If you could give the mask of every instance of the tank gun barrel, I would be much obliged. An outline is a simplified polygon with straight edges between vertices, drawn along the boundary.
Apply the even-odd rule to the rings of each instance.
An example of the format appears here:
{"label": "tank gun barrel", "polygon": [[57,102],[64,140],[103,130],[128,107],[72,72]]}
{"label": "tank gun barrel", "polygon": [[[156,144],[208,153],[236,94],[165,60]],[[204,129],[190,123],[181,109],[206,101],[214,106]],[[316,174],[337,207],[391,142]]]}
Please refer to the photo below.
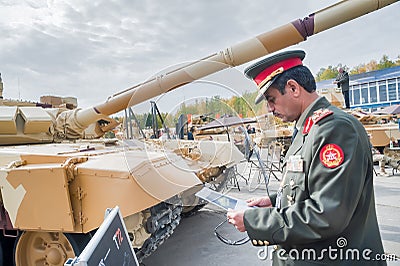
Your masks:
{"label": "tank gun barrel", "polygon": [[105,102],[90,108],[79,110],[75,116],[70,116],[76,118],[76,123],[83,128],[94,122],[101,116],[114,114],[131,106],[135,105],[199,79],[227,68],[238,66],[271,53],[275,52],[295,44],[305,41],[308,37],[377,10],[394,3],[400,0],[345,0],[311,14],[303,19],[296,20],[237,44],[209,56],[173,70],[158,76],[132,87],[112,96]]}

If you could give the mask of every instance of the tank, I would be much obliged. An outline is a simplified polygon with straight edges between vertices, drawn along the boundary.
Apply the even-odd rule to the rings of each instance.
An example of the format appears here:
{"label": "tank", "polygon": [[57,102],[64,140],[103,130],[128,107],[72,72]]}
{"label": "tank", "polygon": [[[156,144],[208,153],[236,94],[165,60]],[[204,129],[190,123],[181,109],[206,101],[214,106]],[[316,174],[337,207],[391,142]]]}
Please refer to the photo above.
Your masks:
{"label": "tank", "polygon": [[[393,116],[386,114],[385,115],[366,112],[360,109],[353,109],[351,110],[343,110],[348,112],[357,118],[363,125],[365,129],[369,135],[372,146],[378,149],[382,154],[384,148],[389,146],[391,141],[397,143],[400,138],[400,134],[399,127],[398,123],[394,121]],[[340,108],[344,107],[344,99],[340,88],[335,88],[326,88],[318,92],[321,95],[325,97],[334,105]]]}
{"label": "tank", "polygon": [[[144,154],[142,144],[133,140],[119,145],[109,145],[84,140],[85,130],[94,124],[100,127],[100,136],[102,123],[108,116],[203,77],[230,67],[234,67],[306,40],[310,36],[396,2],[396,0],[355,0],[343,1],[314,13],[305,18],[294,21],[189,64],[185,65],[110,96],[105,102],[86,109],[63,110],[16,106],[2,106],[0,112],[0,148],[1,226],[3,234],[0,238],[0,264],[31,265],[62,265],[67,258],[78,255],[103,220],[105,209],[119,205],[131,242],[137,253],[139,260],[149,255],[172,234],[179,222],[182,209],[182,194],[204,184],[194,172],[186,171],[190,166],[185,158],[164,148],[164,153],[149,150]],[[189,156],[198,156],[193,151]]]}
{"label": "tank", "polygon": [[389,146],[394,143],[398,143],[400,136],[399,126],[397,122],[392,115],[388,114],[384,115],[376,114],[365,112],[361,110],[353,110],[349,112],[358,119],[362,123],[368,134],[370,138],[372,146],[379,150],[382,154],[384,148]]}
{"label": "tank", "polygon": [[[184,171],[194,173],[205,187],[222,192],[228,188],[228,183],[235,180],[237,172],[236,165],[244,159],[243,154],[233,142],[223,141],[195,140],[159,139],[150,139],[145,141],[146,151],[157,152],[163,154],[168,158],[171,153],[182,158],[187,164],[179,167]],[[192,215],[206,205],[206,202],[193,195],[202,187],[196,186],[183,192],[181,196],[183,205],[182,216],[187,217]]]}

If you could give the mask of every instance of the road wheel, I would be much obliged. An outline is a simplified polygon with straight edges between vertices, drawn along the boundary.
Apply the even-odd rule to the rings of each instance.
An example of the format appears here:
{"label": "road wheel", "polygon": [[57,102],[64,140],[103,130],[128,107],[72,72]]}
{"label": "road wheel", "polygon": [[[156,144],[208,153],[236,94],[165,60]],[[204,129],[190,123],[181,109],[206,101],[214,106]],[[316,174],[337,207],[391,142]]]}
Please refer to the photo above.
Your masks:
{"label": "road wheel", "polygon": [[73,258],[81,253],[84,247],[90,239],[90,235],[76,234],[66,234],[59,232],[30,232],[26,231],[20,235],[17,241],[16,240],[14,262],[16,266],[33,265],[64,265],[64,262],[69,258]]}

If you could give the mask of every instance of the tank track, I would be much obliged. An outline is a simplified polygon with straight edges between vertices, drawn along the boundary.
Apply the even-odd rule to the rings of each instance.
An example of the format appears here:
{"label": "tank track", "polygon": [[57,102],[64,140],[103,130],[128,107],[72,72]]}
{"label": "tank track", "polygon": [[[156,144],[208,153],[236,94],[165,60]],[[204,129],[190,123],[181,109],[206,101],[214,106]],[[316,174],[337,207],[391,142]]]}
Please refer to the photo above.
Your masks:
{"label": "tank track", "polygon": [[151,216],[147,219],[146,224],[146,231],[152,235],[144,242],[141,248],[135,250],[137,258],[139,263],[141,263],[143,259],[151,255],[157,248],[160,245],[167,239],[171,236],[173,232],[180,222],[182,209],[182,203],[180,199],[176,196],[166,202],[162,202],[154,206],[149,209]]}

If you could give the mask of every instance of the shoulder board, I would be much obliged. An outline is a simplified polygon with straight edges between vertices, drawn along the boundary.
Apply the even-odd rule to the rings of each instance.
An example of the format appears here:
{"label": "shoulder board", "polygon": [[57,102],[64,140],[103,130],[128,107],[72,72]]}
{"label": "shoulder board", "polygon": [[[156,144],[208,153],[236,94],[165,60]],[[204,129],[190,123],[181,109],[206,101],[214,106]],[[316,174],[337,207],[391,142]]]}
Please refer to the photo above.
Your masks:
{"label": "shoulder board", "polygon": [[320,109],[316,111],[315,111],[311,117],[311,118],[315,124],[316,123],[327,117],[332,114],[334,112],[328,109]]}
{"label": "shoulder board", "polygon": [[318,122],[324,118],[334,113],[332,111],[328,109],[319,109],[313,113],[313,115],[307,118],[304,125],[303,132],[304,135],[308,134],[314,124]]}

